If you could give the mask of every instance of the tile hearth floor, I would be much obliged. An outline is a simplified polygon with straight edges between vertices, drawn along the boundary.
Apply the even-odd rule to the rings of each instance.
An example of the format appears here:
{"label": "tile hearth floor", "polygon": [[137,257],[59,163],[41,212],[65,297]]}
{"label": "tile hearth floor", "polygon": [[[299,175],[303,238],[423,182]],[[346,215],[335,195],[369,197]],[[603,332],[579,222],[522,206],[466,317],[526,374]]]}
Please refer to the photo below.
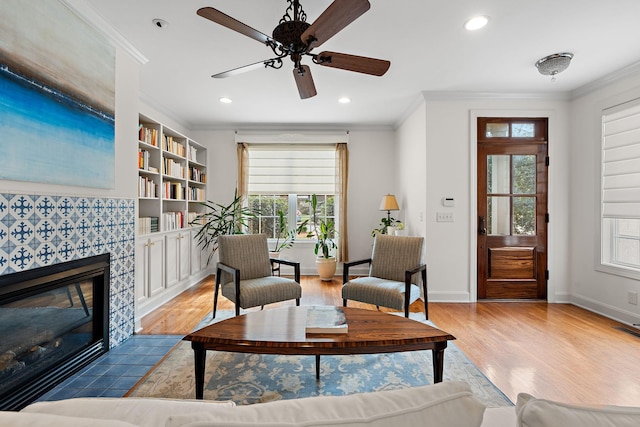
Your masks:
{"label": "tile hearth floor", "polygon": [[45,401],[58,400],[77,397],[122,397],[157,363],[182,339],[183,335],[134,335],[126,341],[99,358],[39,398],[38,401]]}

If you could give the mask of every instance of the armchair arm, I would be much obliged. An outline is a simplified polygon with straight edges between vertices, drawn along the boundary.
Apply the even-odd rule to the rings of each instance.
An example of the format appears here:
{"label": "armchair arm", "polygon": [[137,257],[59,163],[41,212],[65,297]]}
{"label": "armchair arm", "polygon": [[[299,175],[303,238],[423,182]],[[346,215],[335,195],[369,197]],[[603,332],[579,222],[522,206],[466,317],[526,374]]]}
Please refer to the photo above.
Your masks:
{"label": "armchair arm", "polygon": [[373,259],[369,258],[367,259],[360,260],[349,262],[345,262],[343,265],[343,285],[348,282],[349,274],[349,268],[353,266],[364,264],[366,263],[371,264],[372,260]]}
{"label": "armchair arm", "polygon": [[278,258],[270,258],[271,263],[282,264],[295,267],[294,268],[294,280],[298,283],[300,283],[300,262],[292,261],[287,260]]}
{"label": "armchair arm", "polygon": [[218,262],[216,268],[217,266],[217,270],[216,275],[218,277],[220,272],[223,271],[233,275],[235,278],[235,276],[240,274],[240,270],[225,264],[221,262]]}
{"label": "armchair arm", "polygon": [[[216,290],[221,281],[221,275],[222,271],[226,272],[232,275],[234,283],[236,299],[237,303],[241,302],[240,301],[240,270],[236,268],[232,267],[221,262],[218,261],[216,269]],[[237,312],[238,310],[236,308],[236,315],[238,314]]]}
{"label": "armchair arm", "polygon": [[415,269],[407,270],[405,273],[405,277],[406,279],[406,275],[409,274],[409,278],[414,274],[426,269],[426,265],[424,264],[420,264],[420,265],[414,268]]}

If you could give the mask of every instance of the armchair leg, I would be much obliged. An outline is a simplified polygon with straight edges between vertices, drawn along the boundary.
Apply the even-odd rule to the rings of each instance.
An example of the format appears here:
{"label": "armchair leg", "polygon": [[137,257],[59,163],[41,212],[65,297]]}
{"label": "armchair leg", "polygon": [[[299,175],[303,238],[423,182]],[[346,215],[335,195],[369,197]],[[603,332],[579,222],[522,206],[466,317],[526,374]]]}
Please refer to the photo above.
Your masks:
{"label": "armchair leg", "polygon": [[343,307],[347,307],[347,299],[343,299]]}
{"label": "armchair leg", "polygon": [[216,276],[216,281],[214,293],[213,310],[213,318],[215,319],[217,308],[218,296],[220,284],[219,279],[219,275]]}
{"label": "armchair leg", "polygon": [[296,306],[300,306],[300,299],[298,298],[296,298]]}
{"label": "armchair leg", "polygon": [[428,309],[428,304],[427,283],[427,277],[426,268],[421,272],[423,285],[424,299],[425,312],[426,320],[430,319],[429,318]]}
{"label": "armchair leg", "polygon": [[235,307],[235,315],[238,316],[239,316],[240,312],[240,307],[238,302],[236,302]]}

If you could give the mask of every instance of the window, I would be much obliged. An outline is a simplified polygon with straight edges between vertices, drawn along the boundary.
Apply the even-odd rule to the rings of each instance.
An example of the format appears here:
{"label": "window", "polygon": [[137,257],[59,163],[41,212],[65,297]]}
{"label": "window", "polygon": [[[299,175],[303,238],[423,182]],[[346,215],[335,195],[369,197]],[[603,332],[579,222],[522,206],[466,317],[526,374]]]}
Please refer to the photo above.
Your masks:
{"label": "window", "polygon": [[317,201],[316,223],[323,219],[337,223],[336,210],[336,154],[335,145],[287,145],[257,144],[248,146],[248,179],[247,190],[249,206],[258,216],[251,220],[248,233],[265,233],[270,238],[276,238],[279,229],[280,219],[279,212],[283,213],[283,219],[287,230],[298,229],[306,221],[306,226],[299,230],[298,237],[305,237],[315,229],[311,209],[311,195],[316,193]]}
{"label": "window", "polygon": [[640,278],[640,100],[635,100],[603,111],[602,122],[601,204],[601,265],[606,266],[605,270],[635,278]]}
{"label": "window", "polygon": [[301,238],[313,237],[308,234],[313,232],[320,220],[336,222],[335,209],[335,196],[326,194],[317,195],[317,202],[316,224],[313,223],[313,218],[311,214],[311,194],[301,195],[294,194],[282,195],[269,195],[249,194],[248,203],[252,211],[258,213],[256,217],[250,220],[248,232],[252,234],[263,233],[269,238],[276,238],[280,223],[279,210],[283,215],[283,221],[287,230],[294,229],[290,224],[295,224],[295,228],[301,232],[296,237]]}

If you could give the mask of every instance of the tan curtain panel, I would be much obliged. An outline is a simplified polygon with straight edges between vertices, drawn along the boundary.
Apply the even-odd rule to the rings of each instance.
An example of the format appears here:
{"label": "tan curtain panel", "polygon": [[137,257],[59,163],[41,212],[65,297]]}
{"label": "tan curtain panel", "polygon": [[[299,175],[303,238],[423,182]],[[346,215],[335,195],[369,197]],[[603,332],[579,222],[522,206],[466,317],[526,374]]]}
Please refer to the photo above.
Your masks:
{"label": "tan curtain panel", "polygon": [[339,243],[336,258],[338,262],[349,261],[348,248],[347,205],[348,172],[349,156],[348,147],[346,143],[340,143],[336,145],[336,190],[338,198],[338,221],[339,227],[338,231]]}
{"label": "tan curtain panel", "polygon": [[248,157],[249,157],[247,144],[243,143],[238,143],[237,146],[238,173],[237,184],[238,195],[242,197],[243,199],[246,198],[248,191]]}

